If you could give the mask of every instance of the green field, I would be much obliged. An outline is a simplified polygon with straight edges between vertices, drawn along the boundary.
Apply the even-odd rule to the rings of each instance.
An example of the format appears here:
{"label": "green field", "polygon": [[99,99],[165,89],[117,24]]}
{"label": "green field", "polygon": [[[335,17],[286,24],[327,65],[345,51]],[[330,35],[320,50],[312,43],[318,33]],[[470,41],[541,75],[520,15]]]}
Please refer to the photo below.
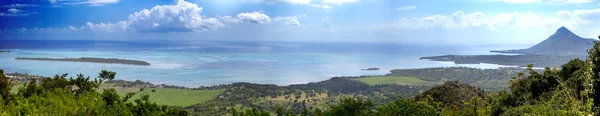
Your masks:
{"label": "green field", "polygon": [[380,76],[376,77],[355,78],[351,80],[360,81],[369,85],[388,84],[408,85],[424,85],[441,84],[437,82],[435,82],[425,81],[414,77],[394,76]]}
{"label": "green field", "polygon": [[16,84],[12,87],[10,92],[13,93],[17,93],[19,88],[23,87],[25,84],[19,84],[21,83],[17,84]]}
{"label": "green field", "polygon": [[[139,99],[141,94],[146,94],[150,95],[150,100],[155,102],[160,105],[179,106],[187,106],[191,105],[208,100],[214,99],[218,95],[224,91],[224,89],[216,90],[196,90],[180,89],[160,88],[144,88],[144,91],[137,93],[132,99]],[[140,90],[140,88],[130,88],[114,87],[108,84],[101,84],[99,91],[108,88],[114,88],[121,97],[125,96],[126,93],[131,92],[136,92]],[[11,93],[17,93],[18,89],[19,88],[24,86],[24,84],[17,84],[11,88]],[[156,90],[155,92],[151,92],[152,89]]]}
{"label": "green field", "polygon": [[[202,102],[208,100],[214,99],[218,95],[224,91],[223,89],[217,90],[195,90],[181,89],[159,88],[144,88],[144,91],[138,93],[131,99],[139,99],[142,94],[146,94],[150,95],[150,100],[155,102],[160,105],[179,106],[187,106]],[[100,88],[114,88],[119,95],[123,96],[129,92],[136,92],[140,90],[140,88],[130,88],[112,87],[104,85]],[[157,90],[153,93],[152,90]]]}

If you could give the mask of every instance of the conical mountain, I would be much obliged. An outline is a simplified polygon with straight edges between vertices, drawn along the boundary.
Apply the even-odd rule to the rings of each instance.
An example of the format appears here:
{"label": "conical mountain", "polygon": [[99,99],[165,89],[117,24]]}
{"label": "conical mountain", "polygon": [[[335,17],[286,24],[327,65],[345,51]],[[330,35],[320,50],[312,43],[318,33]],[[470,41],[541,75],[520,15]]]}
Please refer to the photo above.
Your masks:
{"label": "conical mountain", "polygon": [[582,38],[572,32],[568,29],[564,27],[560,27],[556,32],[545,40],[527,49],[512,50],[494,51],[491,52],[510,53],[528,54],[545,55],[587,55],[586,50],[592,47],[595,39],[590,39]]}

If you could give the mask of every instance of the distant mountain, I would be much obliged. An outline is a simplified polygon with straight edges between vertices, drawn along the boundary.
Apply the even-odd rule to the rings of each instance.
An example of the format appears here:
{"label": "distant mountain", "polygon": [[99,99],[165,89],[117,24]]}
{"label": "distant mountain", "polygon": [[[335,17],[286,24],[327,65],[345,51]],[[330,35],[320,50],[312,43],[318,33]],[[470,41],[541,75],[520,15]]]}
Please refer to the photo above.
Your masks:
{"label": "distant mountain", "polygon": [[490,52],[505,53],[515,53],[519,54],[540,55],[587,55],[586,50],[593,46],[593,42],[598,40],[593,39],[589,39],[583,38],[573,33],[568,29],[564,27],[560,27],[556,32],[547,39],[527,49],[504,50],[496,51],[492,51]]}

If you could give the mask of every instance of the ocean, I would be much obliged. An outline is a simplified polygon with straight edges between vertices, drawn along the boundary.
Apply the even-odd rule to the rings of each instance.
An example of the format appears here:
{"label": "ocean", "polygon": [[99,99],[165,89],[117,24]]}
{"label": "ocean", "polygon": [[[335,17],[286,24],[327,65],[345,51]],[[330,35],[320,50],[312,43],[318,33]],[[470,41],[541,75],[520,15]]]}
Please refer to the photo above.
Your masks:
{"label": "ocean", "polygon": [[[463,55],[495,54],[487,51],[492,50],[516,49],[529,47],[529,45],[443,45],[431,44],[427,45],[388,43],[347,42],[259,42],[195,41],[191,42],[181,41],[143,42],[64,40],[4,40],[0,44],[0,49],[9,49],[11,53],[0,53],[0,68],[8,72],[26,73],[45,76],[52,76],[58,74],[68,73],[72,76],[81,73],[91,77],[97,76],[99,71],[103,69],[117,72],[116,79],[131,80],[142,80],[157,84],[167,84],[191,87],[207,86],[237,82],[246,82],[266,84],[288,85],[322,81],[335,76],[385,75],[392,69],[441,67],[455,67],[460,66],[480,68],[496,68],[505,66],[490,64],[455,64],[451,62],[444,62],[419,60],[420,57],[452,54]],[[140,60],[149,62],[151,66],[144,66],[74,62],[61,62],[39,61],[15,60],[16,57],[47,57],[51,58],[80,57],[114,58]],[[362,71],[360,70],[374,67],[381,69],[376,71]]]}

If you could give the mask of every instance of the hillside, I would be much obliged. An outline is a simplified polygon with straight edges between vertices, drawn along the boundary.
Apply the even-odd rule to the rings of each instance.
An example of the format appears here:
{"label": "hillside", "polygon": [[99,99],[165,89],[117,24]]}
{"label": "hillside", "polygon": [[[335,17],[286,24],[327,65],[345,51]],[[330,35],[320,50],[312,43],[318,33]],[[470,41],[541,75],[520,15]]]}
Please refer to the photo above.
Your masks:
{"label": "hillside", "polygon": [[545,40],[529,48],[525,49],[506,50],[492,51],[490,52],[505,53],[515,53],[519,54],[540,55],[587,55],[586,50],[592,46],[595,39],[591,39],[583,38],[575,34],[565,27],[560,27],[556,32]]}

